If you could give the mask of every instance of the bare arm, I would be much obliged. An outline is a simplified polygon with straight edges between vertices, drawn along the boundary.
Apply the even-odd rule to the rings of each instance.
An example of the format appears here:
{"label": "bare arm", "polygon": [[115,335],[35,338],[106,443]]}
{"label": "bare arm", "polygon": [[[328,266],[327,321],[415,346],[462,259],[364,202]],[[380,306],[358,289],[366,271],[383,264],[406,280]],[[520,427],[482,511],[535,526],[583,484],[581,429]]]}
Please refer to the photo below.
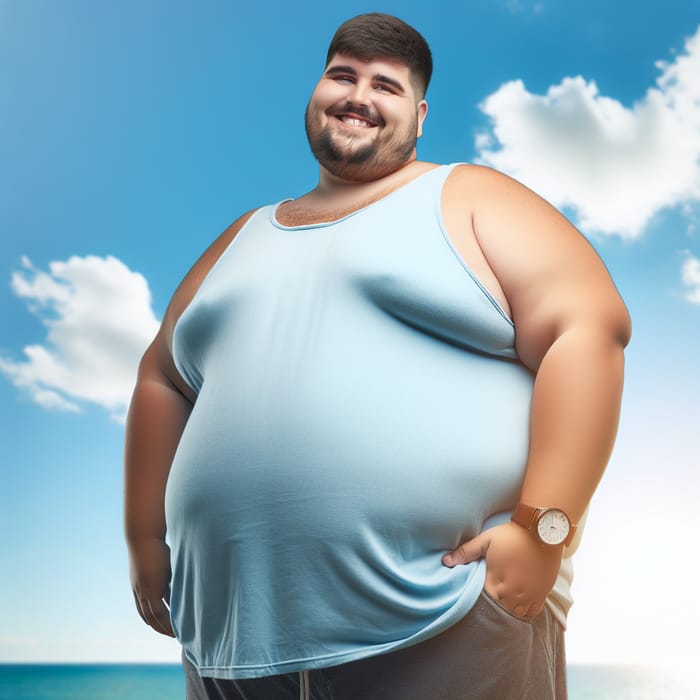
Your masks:
{"label": "bare arm", "polygon": [[588,242],[555,209],[521,185],[491,171],[485,183],[484,207],[474,215],[474,229],[511,305],[516,332],[516,348],[521,361],[536,373],[531,416],[530,447],[521,497],[526,503],[556,505],[566,511],[575,523],[581,517],[605,469],[616,436],[623,379],[623,351],[630,334],[629,316],[602,262]]}
{"label": "bare arm", "polygon": [[168,613],[170,570],[169,553],[165,540],[166,528],[164,508],[165,490],[171,463],[191,410],[192,404],[165,374],[162,366],[170,361],[160,332],[141,360],[136,388],[132,400],[127,421],[125,453],[125,532],[129,551],[132,586],[138,610],[145,622],[161,633],[173,636]]}
{"label": "bare arm", "polygon": [[[473,231],[510,304],[516,331],[516,348],[523,363],[536,373],[531,411],[530,446],[520,500],[530,505],[562,508],[575,524],[583,514],[606,467],[616,435],[623,378],[623,351],[630,334],[629,316],[605,268],[593,249],[568,221],[542,199],[518,183],[494,171],[482,169],[468,178],[476,204],[473,213]],[[461,546],[446,563],[452,565],[485,556],[487,560],[487,590],[515,612],[522,615],[538,613],[556,578],[563,548],[545,548],[521,527],[509,524],[490,531]]]}

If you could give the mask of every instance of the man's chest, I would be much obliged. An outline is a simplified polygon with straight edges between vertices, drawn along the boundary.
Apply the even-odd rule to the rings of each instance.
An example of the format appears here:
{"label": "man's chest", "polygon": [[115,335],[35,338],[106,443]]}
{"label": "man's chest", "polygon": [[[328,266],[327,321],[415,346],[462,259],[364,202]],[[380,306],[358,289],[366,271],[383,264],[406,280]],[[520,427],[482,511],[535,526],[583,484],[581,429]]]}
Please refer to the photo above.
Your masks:
{"label": "man's chest", "polygon": [[[471,209],[473,205],[462,196],[456,196],[449,177],[443,191],[440,204],[441,219],[446,231],[448,239],[460,258],[510,317],[511,309],[501,284],[484,254],[480,246],[472,225]],[[367,196],[345,201],[339,199],[332,203],[326,202],[321,203],[309,201],[305,198],[283,202],[278,207],[275,213],[275,218],[278,223],[285,227],[311,226],[336,222],[370,206],[390,195],[396,188],[395,186],[369,192]]]}

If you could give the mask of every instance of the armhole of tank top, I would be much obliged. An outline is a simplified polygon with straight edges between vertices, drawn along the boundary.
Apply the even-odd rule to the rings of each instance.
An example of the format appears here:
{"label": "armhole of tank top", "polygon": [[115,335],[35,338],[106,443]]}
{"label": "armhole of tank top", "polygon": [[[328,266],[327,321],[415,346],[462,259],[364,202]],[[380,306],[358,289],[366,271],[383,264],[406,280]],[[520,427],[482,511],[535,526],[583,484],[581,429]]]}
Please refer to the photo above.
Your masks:
{"label": "armhole of tank top", "polygon": [[[169,351],[174,367],[184,384],[197,396],[198,392],[189,382],[177,357],[175,338],[180,321],[184,315],[192,305],[214,270],[228,253],[235,242],[254,219],[263,211],[270,208],[269,204],[253,211],[245,222],[226,245],[218,256],[212,263],[207,271],[204,275],[188,301],[172,324],[172,332],[170,338],[170,344]],[[273,209],[278,205],[272,205]]]}
{"label": "armhole of tank top", "polygon": [[438,224],[444,240],[459,263],[467,273],[474,283],[488,300],[497,312],[508,324],[512,328],[514,328],[513,320],[478,277],[459,253],[452,241],[447,230],[444,220],[442,209],[442,199],[444,188],[450,175],[457,166],[462,165],[468,165],[468,163],[458,162],[447,165],[448,171],[441,183],[435,198],[435,208]]}

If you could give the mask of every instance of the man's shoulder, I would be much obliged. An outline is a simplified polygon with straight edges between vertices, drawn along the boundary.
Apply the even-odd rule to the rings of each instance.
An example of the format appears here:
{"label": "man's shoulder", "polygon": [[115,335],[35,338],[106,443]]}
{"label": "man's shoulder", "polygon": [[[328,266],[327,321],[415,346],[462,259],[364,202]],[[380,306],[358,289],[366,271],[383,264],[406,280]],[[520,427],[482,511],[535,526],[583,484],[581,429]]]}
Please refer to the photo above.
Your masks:
{"label": "man's shoulder", "polygon": [[487,184],[504,184],[509,182],[520,184],[514,178],[492,167],[477,163],[465,162],[455,163],[451,176],[454,179],[472,183]]}
{"label": "man's shoulder", "polygon": [[453,165],[445,184],[447,200],[456,196],[460,201],[467,200],[473,203],[482,202],[489,199],[492,194],[510,187],[520,185],[516,181],[503,173],[485,165],[466,162],[460,162]]}
{"label": "man's shoulder", "polygon": [[548,203],[539,195],[525,184],[514,177],[496,169],[488,166],[476,163],[461,163],[456,165],[450,175],[446,184],[456,194],[466,196],[476,205],[483,207],[492,204],[500,208],[505,199],[512,203],[521,202],[525,205],[532,205],[537,202]]}

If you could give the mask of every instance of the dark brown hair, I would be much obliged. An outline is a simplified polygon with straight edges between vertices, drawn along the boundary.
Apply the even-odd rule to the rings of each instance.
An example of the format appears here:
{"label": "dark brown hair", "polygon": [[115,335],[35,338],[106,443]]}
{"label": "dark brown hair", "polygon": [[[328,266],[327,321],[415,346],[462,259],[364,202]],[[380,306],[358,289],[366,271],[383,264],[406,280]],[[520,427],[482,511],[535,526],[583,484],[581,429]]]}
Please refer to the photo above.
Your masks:
{"label": "dark brown hair", "polygon": [[432,73],[432,57],[430,49],[423,36],[412,27],[396,17],[380,13],[368,13],[351,18],[342,24],[336,32],[329,46],[326,61],[326,67],[336,54],[346,54],[362,60],[369,60],[383,57],[396,60],[408,66],[415,87],[421,98],[425,95]]}

